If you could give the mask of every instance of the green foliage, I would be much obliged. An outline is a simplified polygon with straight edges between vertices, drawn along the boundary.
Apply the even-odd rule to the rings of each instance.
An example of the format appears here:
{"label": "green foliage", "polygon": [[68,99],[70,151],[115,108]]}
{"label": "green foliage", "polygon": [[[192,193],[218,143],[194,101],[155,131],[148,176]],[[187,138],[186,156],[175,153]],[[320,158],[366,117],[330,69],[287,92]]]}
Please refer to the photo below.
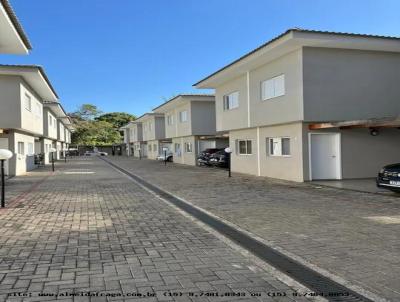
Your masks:
{"label": "green foliage", "polygon": [[122,138],[119,129],[122,126],[135,119],[135,116],[125,113],[109,113],[101,115],[101,111],[94,105],[88,104],[83,104],[78,110],[70,115],[73,118],[76,130],[72,134],[72,144],[76,145],[97,146],[103,146],[121,143]]}
{"label": "green foliage", "polygon": [[95,118],[95,120],[100,121],[105,121],[110,123],[113,124],[116,129],[118,129],[127,124],[131,121],[135,120],[136,118],[135,116],[128,113],[120,112],[111,112],[113,113],[109,113],[103,114]]}
{"label": "green foliage", "polygon": [[81,120],[88,121],[93,120],[101,114],[102,114],[102,110],[101,112],[97,107],[97,106],[90,104],[82,104],[79,109],[71,114],[72,117],[76,119]]}

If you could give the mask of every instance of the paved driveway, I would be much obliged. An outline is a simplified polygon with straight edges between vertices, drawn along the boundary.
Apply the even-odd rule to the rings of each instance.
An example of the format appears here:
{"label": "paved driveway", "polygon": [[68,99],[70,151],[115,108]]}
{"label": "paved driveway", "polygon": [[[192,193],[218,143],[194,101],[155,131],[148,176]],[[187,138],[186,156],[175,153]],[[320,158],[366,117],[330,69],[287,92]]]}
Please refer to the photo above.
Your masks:
{"label": "paved driveway", "polygon": [[147,160],[136,160],[125,157],[111,157],[111,160],[136,174],[174,194],[181,197],[198,206],[241,227],[255,235],[264,239],[268,244],[281,249],[305,262],[353,285],[370,291],[381,297],[394,301],[400,301],[400,198],[310,185],[287,182],[236,174],[229,180],[226,176],[226,172],[220,170],[171,164],[165,166],[158,162]]}
{"label": "paved driveway", "polygon": [[[289,301],[293,290],[265,271],[255,263],[150,193],[138,186],[97,158],[80,158],[65,164],[57,164],[57,172],[53,174],[47,171],[36,171],[26,176],[9,180],[7,186],[8,208],[0,210],[0,300],[29,301],[61,300],[66,301],[129,301],[237,301]],[[105,294],[116,297],[71,297],[66,295],[88,291]],[[210,292],[221,294],[235,292],[246,293],[241,297],[199,297]],[[269,297],[268,293],[286,292],[290,297]],[[138,294],[151,296],[134,299],[127,295]],[[260,298],[250,297],[251,293],[261,294]],[[32,297],[19,297],[29,293]],[[52,296],[44,297],[39,294],[48,294]],[[305,299],[296,298],[297,302]]]}

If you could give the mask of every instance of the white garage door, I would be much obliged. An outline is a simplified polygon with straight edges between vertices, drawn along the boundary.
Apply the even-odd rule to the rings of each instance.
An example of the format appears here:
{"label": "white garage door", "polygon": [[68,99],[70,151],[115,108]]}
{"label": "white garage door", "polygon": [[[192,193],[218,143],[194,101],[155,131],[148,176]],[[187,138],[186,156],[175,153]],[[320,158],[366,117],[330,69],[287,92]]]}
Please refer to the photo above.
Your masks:
{"label": "white garage door", "polygon": [[[8,140],[7,138],[0,138],[0,149],[9,149]],[[5,175],[8,175],[9,174],[8,169],[8,161],[5,161]]]}
{"label": "white garage door", "polygon": [[340,147],[340,133],[318,134],[311,133],[310,136],[310,166],[311,178],[312,180],[321,179],[341,179],[341,170]]}

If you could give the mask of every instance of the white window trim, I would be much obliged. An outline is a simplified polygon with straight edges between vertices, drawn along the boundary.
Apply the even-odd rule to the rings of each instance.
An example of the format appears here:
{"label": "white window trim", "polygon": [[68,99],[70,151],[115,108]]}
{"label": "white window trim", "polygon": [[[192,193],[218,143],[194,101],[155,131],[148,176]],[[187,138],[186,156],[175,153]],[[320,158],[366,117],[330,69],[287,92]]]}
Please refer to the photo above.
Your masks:
{"label": "white window trim", "polygon": [[174,118],[173,114],[169,114],[171,115],[167,115],[167,125],[171,126],[174,125],[174,120],[173,116]]}
{"label": "white window trim", "polygon": [[[291,137],[286,136],[283,136],[279,137],[267,137],[267,155],[271,157],[292,157],[291,141],[292,143]],[[281,143],[281,154],[271,154],[270,145],[271,140],[273,140],[274,139],[279,139],[281,140],[280,145]],[[283,155],[282,152],[282,139],[289,139],[289,148],[290,154],[288,155]]]}
{"label": "white window trim", "polygon": [[[182,110],[184,111],[180,111],[179,114],[179,119],[180,123],[183,123],[188,122],[188,114],[187,110]],[[185,116],[185,120],[183,120],[183,113],[185,113],[184,116]]]}
{"label": "white window trim", "polygon": [[[238,139],[237,142],[237,150],[236,154],[240,156],[252,156],[253,154],[253,141],[252,139]],[[251,145],[251,149],[252,149],[251,151],[252,153],[244,153],[240,153],[240,142],[242,141],[246,142],[246,152],[247,152],[247,142],[250,141]]]}
{"label": "white window trim", "polygon": [[[185,148],[184,146],[185,153],[193,153],[193,144],[190,142],[185,142]],[[190,144],[190,147],[191,151],[187,151],[187,146],[189,146]]]}
{"label": "white window trim", "polygon": [[[233,91],[223,96],[223,111],[228,111],[238,109],[240,105],[240,95],[239,91]],[[227,108],[226,105],[227,98],[235,94],[237,94],[237,105],[234,107]],[[229,105],[229,102],[228,103]]]}
{"label": "white window trim", "polygon": [[[25,93],[24,98],[24,106],[27,111],[32,112],[32,97],[27,93]],[[29,102],[29,108],[27,108],[27,99]]]}
{"label": "white window trim", "polygon": [[[267,101],[269,100],[278,98],[286,95],[286,79],[285,74],[280,74],[271,78],[261,81],[260,86],[260,97],[261,101]],[[264,91],[263,86],[264,88],[264,83],[268,82],[266,81],[273,81],[274,89],[274,96],[270,97],[264,97],[263,93]],[[283,93],[278,95],[275,95],[275,80],[280,77],[283,77]]]}

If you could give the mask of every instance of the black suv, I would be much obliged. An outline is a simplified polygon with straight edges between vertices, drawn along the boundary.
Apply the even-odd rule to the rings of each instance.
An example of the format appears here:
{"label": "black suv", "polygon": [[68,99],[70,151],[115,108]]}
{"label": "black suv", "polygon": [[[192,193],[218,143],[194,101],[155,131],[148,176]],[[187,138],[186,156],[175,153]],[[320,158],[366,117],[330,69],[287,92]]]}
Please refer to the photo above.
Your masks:
{"label": "black suv", "polygon": [[214,148],[208,148],[201,152],[200,151],[199,157],[198,155],[197,161],[199,165],[210,165],[210,163],[209,161],[212,154],[214,154],[219,151],[223,150],[224,149]]}
{"label": "black suv", "polygon": [[377,186],[381,188],[385,188],[395,192],[400,192],[400,163],[396,163],[398,164],[393,164],[385,166],[381,169],[376,180]]}

